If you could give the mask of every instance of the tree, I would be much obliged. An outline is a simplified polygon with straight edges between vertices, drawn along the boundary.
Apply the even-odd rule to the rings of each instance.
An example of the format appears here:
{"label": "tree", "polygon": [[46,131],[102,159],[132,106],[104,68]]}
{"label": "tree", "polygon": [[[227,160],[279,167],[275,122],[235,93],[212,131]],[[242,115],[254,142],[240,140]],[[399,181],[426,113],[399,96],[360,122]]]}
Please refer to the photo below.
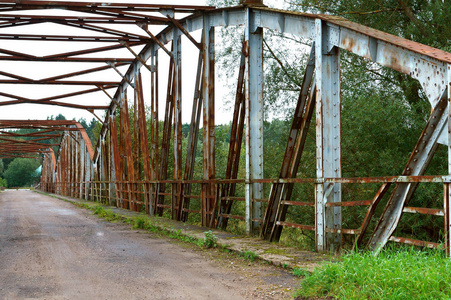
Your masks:
{"label": "tree", "polygon": [[7,169],[4,173],[4,177],[7,181],[9,187],[19,187],[26,186],[32,183],[34,179],[38,178],[40,175],[36,174],[36,170],[41,163],[37,160],[26,158],[15,158],[9,165]]}

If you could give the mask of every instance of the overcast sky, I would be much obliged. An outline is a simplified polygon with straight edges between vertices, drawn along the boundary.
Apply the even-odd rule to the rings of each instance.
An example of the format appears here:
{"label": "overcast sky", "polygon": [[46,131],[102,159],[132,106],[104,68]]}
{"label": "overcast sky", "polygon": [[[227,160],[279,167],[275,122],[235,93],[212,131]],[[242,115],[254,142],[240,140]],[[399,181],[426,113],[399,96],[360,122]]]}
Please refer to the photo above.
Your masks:
{"label": "overcast sky", "polygon": [[[86,111],[46,105],[21,104],[12,106],[0,106],[0,119],[44,119],[48,116],[61,113],[70,119],[78,119],[82,117],[88,120],[92,119],[93,115]],[[65,73],[80,70],[82,65],[73,63],[48,63],[44,64],[36,62],[12,62],[0,61],[0,70],[35,79],[40,79],[61,74],[61,69]],[[188,41],[183,41],[182,61],[183,81],[183,123],[190,122],[194,83],[195,71],[197,64],[197,49]],[[40,56],[63,52],[67,52],[85,48],[86,44],[70,42],[63,43],[47,42],[2,41],[1,48],[25,53]],[[8,85],[2,84],[1,92],[8,93],[32,99],[36,99],[80,90],[80,87],[55,85],[51,86],[29,85]],[[0,29],[0,33],[17,33],[40,34],[45,33],[52,35],[64,34],[85,35],[93,34],[88,31],[55,24],[42,24],[30,26],[22,26],[5,29]],[[228,94],[224,87],[224,83],[217,79],[216,110],[217,123],[229,122],[231,113],[221,109],[224,97]],[[65,100],[69,102],[88,104],[105,105],[109,104],[109,98],[103,93],[99,92]],[[168,63],[167,56],[160,50],[160,118],[162,118],[164,110],[166,85],[165,67]],[[102,73],[102,80],[120,81],[120,77],[112,70]],[[282,8],[283,1],[265,1],[265,4],[273,7]],[[111,2],[162,3],[145,0],[139,0],[125,1],[110,1]],[[147,70],[143,71],[145,91],[146,92],[149,84]],[[197,5],[206,5],[206,1],[196,0],[190,0],[188,4]],[[162,1],[166,4],[187,4],[187,1]],[[115,51],[120,56],[130,56],[128,50]],[[92,75],[86,75],[76,79],[93,80]],[[107,45],[103,43],[89,45],[89,47],[97,47]],[[95,112],[103,119],[103,112],[99,110]],[[51,14],[50,10],[39,12],[39,14]],[[10,98],[0,97],[0,101],[11,100]],[[110,89],[110,94],[114,95],[115,89]],[[99,57],[99,54],[92,54],[91,57]],[[125,73],[126,68],[120,68],[121,72]],[[68,16],[72,12],[63,11]],[[91,63],[88,67],[95,67]],[[149,101],[149,96],[144,98]],[[141,35],[147,35],[141,31]],[[10,78],[0,76],[3,79]],[[140,28],[136,28],[138,33]],[[193,34],[198,37],[198,33]]]}

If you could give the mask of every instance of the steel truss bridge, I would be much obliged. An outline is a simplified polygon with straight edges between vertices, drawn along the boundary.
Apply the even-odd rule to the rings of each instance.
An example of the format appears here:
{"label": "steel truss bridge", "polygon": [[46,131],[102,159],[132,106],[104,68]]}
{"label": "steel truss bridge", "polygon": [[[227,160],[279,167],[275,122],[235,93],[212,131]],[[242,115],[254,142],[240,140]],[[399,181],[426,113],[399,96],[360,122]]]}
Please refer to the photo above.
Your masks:
{"label": "steel truss bridge", "polygon": [[[33,99],[10,93],[0,92],[2,106],[30,103],[106,112],[97,145],[93,148],[84,128],[75,121],[31,120],[1,120],[1,158],[43,155],[43,166],[40,187],[42,191],[103,202],[154,215],[168,214],[175,220],[186,221],[189,215],[199,215],[203,226],[226,228],[229,220],[236,219],[245,223],[246,232],[276,242],[286,226],[314,232],[317,251],[335,251],[340,249],[344,233],[356,235],[359,245],[365,235],[369,238],[368,247],[377,253],[389,240],[436,248],[438,243],[392,236],[404,213],[420,213],[445,217],[445,249],[449,253],[451,159],[450,142],[451,54],[440,50],[354,23],[340,17],[289,12],[267,8],[256,1],[248,1],[237,7],[218,9],[206,6],[7,0],[0,0],[0,29],[15,28],[13,33],[0,33],[0,40],[39,41],[87,45],[84,49],[41,56],[1,48],[0,61],[49,63],[62,61],[66,64],[83,63],[84,68],[68,72],[63,68],[58,76],[36,79],[0,70],[0,84],[78,86],[78,90],[49,97]],[[434,109],[401,175],[396,177],[342,178],[341,151],[340,53],[343,49],[384,66],[409,75],[419,81]],[[263,44],[264,28],[310,40],[312,46],[278,178],[264,178],[263,162],[264,74]],[[215,174],[215,30],[224,26],[240,26],[245,30],[234,107],[226,174]],[[182,38],[198,48],[198,68],[191,71],[195,82],[193,98],[183,100],[193,103],[188,145],[182,145]],[[443,209],[408,207],[409,202],[419,182],[436,182],[444,184]],[[312,117],[316,128],[316,178],[296,178]],[[364,201],[342,201],[342,185],[378,183],[380,188],[371,200]],[[422,176],[440,143],[449,148],[449,173],[442,176]],[[350,206],[367,206],[367,212],[358,229],[342,228],[342,208]],[[21,33],[21,29],[45,23],[82,30],[87,33],[54,35]],[[286,221],[293,206],[303,206],[314,210],[315,224],[297,224]],[[314,202],[304,202],[292,198],[293,187],[302,184],[314,185]],[[194,180],[195,157],[200,127],[202,130],[202,180]],[[391,194],[373,232],[367,229],[379,203],[392,185]],[[238,178],[238,167],[243,139],[245,146],[245,178]],[[245,202],[245,215],[232,215],[232,206]],[[33,133],[17,134],[9,129],[32,128],[39,130]],[[90,95],[88,103],[69,102],[71,98]],[[160,70],[162,56],[169,61],[168,70]],[[116,80],[105,80],[105,72],[114,73]],[[167,84],[162,87],[160,73],[167,77]],[[162,89],[167,91],[165,99],[158,96]],[[113,25],[127,25],[125,29],[114,29]],[[111,55],[116,50],[126,50],[120,55]],[[61,141],[56,144],[45,142],[57,138]],[[158,113],[162,104],[165,108],[164,116]],[[129,101],[133,101],[133,113],[129,111]],[[201,31],[201,38],[195,37],[194,31]],[[93,48],[90,43],[105,43]]]}

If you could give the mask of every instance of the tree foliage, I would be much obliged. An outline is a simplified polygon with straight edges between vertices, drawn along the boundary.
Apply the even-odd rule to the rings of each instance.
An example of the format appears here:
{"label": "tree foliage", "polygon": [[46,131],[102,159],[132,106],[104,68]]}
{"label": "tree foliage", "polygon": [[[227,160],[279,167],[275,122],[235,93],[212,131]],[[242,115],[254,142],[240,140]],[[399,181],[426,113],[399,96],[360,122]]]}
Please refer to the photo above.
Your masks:
{"label": "tree foliage", "polygon": [[39,160],[32,159],[26,158],[15,158],[9,165],[4,173],[4,177],[7,181],[9,187],[21,187],[29,185],[41,175],[37,174],[36,171],[40,164]]}

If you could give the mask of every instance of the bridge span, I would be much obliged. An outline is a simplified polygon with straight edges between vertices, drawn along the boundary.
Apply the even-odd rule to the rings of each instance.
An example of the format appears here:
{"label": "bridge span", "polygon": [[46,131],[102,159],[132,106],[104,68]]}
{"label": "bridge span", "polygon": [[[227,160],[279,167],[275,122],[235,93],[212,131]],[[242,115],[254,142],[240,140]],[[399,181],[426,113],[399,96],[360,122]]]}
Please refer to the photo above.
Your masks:
{"label": "bridge span", "polygon": [[[0,121],[2,128],[39,128],[42,135],[46,130],[59,132],[62,137],[57,152],[41,143],[37,135],[34,141],[20,144],[11,140],[1,149],[5,155],[41,152],[44,158],[40,189],[44,191],[112,204],[120,207],[185,221],[195,214],[202,226],[225,229],[232,221],[243,222],[245,231],[271,241],[279,240],[284,227],[313,232],[317,251],[340,251],[344,235],[356,235],[356,242],[360,247],[366,237],[369,249],[378,252],[389,240],[433,248],[440,247],[439,241],[425,241],[393,236],[401,217],[410,212],[444,217],[445,248],[449,253],[451,154],[448,163],[449,173],[436,176],[423,176],[439,144],[450,146],[451,54],[440,50],[366,27],[335,16],[298,13],[267,8],[257,1],[245,1],[241,6],[219,9],[207,6],[33,1],[0,1],[0,9],[17,12],[16,17],[0,14],[4,26],[17,27],[48,22],[85,31],[91,35],[0,34],[0,39],[9,40],[107,43],[107,45],[43,56],[38,56],[4,49],[1,60],[18,61],[80,63],[97,65],[47,78],[34,79],[3,71],[1,84],[63,85],[84,87],[76,91],[37,99],[3,93],[10,100],[1,102],[1,106],[28,103],[84,109],[94,113],[105,112],[97,144],[92,148],[83,130],[76,122],[65,124],[49,121]],[[342,177],[340,54],[347,51],[412,77],[422,85],[433,110],[416,145],[412,145],[412,154],[400,176],[369,178],[346,178]],[[264,159],[263,134],[264,106],[264,40],[266,29],[309,40],[311,49],[278,178],[265,178],[263,164]],[[227,26],[240,26],[244,31],[226,170],[224,174],[216,173],[215,128],[215,73],[215,30]],[[187,142],[183,144],[182,115],[182,57],[185,43],[191,43],[197,50],[198,67],[190,71],[195,82],[193,98],[183,100],[192,103],[191,120]],[[420,182],[443,184],[443,208],[409,207],[409,201]],[[316,133],[316,178],[297,178],[307,134],[313,117]],[[343,201],[341,188],[347,184],[365,184],[376,183],[380,185],[373,198],[360,201]],[[342,220],[344,207],[367,206],[359,228],[344,228]],[[311,202],[292,198],[293,190],[298,185],[309,185],[314,196]],[[315,221],[309,223],[296,221],[289,213],[298,208],[309,210]],[[374,228],[370,224],[384,195],[389,199]],[[245,174],[240,177],[238,171],[241,151],[245,151]],[[90,94],[89,102],[70,103],[63,100]],[[66,13],[57,15],[41,14],[42,9],[57,9]],[[202,158],[196,157],[201,128]],[[115,80],[106,80],[102,75],[104,71],[113,72]],[[114,29],[107,24],[121,24],[133,29]],[[194,178],[195,168],[201,168],[202,178]],[[241,215],[236,214],[234,208],[241,205],[244,209]],[[167,69],[162,71],[162,57],[168,60]],[[166,85],[160,84],[162,74],[168,77]],[[95,80],[86,80],[84,75],[98,75]],[[22,9],[37,13],[24,15],[19,14]],[[159,96],[162,90],[168,91],[163,99]],[[124,50],[117,56],[111,56],[118,49]],[[163,117],[160,112],[161,106],[165,107]]]}

